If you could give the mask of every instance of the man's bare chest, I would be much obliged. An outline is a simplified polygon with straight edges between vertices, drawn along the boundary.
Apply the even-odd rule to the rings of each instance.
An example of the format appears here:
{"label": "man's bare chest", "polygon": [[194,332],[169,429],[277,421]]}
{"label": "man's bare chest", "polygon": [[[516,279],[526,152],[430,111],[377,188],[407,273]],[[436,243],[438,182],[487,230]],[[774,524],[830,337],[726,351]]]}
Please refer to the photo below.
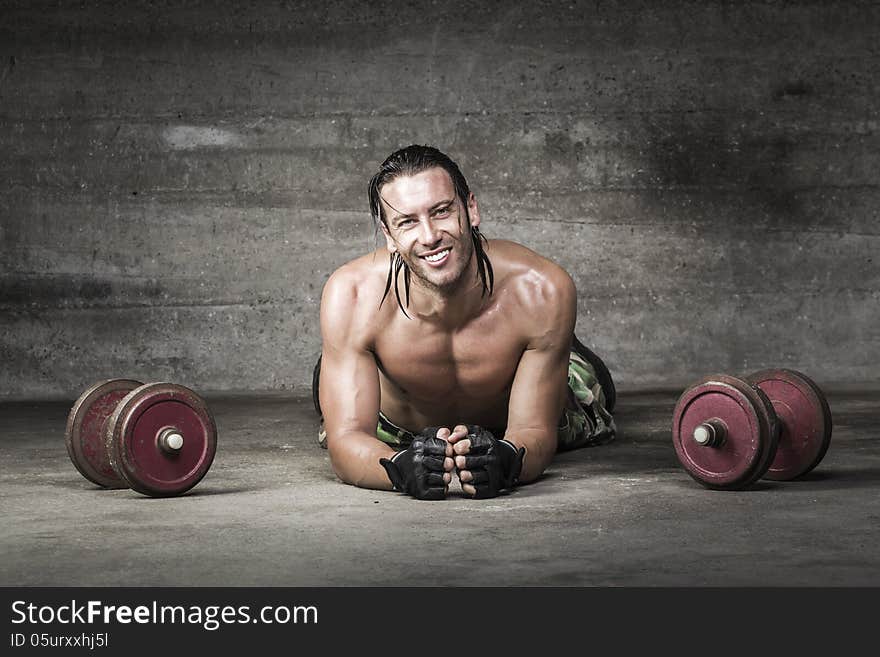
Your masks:
{"label": "man's bare chest", "polygon": [[521,338],[503,330],[487,333],[476,330],[451,333],[436,331],[402,331],[385,335],[376,343],[376,355],[381,374],[401,397],[424,401],[442,402],[461,397],[491,399],[505,393],[511,386],[524,346]]}

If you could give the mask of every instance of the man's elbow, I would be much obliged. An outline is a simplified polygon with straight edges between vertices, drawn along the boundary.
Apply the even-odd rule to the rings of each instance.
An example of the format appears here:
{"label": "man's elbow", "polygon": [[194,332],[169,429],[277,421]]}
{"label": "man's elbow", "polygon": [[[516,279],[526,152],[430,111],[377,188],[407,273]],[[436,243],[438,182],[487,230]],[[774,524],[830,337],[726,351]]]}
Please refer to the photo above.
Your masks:
{"label": "man's elbow", "polygon": [[521,472],[519,478],[520,483],[529,483],[539,478],[550,464],[555,456],[557,440],[555,430],[551,433],[541,430],[532,430],[509,438],[515,445],[525,447],[526,451]]}
{"label": "man's elbow", "polygon": [[[385,478],[379,460],[385,455],[384,450],[377,452],[374,443],[379,441],[371,440],[361,440],[367,435],[363,435],[341,436],[332,437],[328,435],[328,450],[333,472],[343,483],[363,488],[376,489],[391,489],[390,482],[385,486]],[[394,453],[388,453],[387,458],[391,457]]]}
{"label": "man's elbow", "polygon": [[351,466],[352,460],[349,447],[345,445],[338,438],[332,439],[328,436],[327,448],[330,459],[331,468],[338,479],[347,484],[354,485],[358,485],[356,476]]}
{"label": "man's elbow", "polygon": [[553,457],[553,453],[548,454],[544,453],[532,453],[531,459],[527,450],[524,460],[521,473],[518,481],[523,484],[528,484],[540,478],[552,461]]}

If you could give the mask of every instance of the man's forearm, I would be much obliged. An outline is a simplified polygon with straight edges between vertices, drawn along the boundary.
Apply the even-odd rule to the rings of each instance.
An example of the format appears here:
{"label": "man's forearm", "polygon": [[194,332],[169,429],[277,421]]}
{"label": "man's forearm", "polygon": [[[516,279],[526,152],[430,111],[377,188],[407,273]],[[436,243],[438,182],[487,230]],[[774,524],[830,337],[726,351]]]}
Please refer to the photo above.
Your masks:
{"label": "man's forearm", "polygon": [[505,433],[504,438],[518,447],[526,447],[526,452],[521,473],[519,479],[520,483],[527,483],[536,479],[542,474],[552,461],[556,451],[557,438],[555,428],[552,432],[536,429],[522,429],[520,430],[509,430]]}
{"label": "man's forearm", "polygon": [[344,482],[364,488],[384,490],[392,490],[392,484],[385,470],[379,462],[381,458],[391,458],[396,453],[391,447],[369,434],[358,431],[351,431],[337,435],[328,435],[328,449],[333,469],[337,476]]}

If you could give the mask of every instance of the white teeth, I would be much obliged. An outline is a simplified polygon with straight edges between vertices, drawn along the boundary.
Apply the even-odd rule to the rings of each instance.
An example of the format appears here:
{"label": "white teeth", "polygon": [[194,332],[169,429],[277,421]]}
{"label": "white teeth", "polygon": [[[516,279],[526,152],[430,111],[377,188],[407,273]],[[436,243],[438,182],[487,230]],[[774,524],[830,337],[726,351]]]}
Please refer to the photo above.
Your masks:
{"label": "white teeth", "polygon": [[425,259],[434,262],[438,261],[445,257],[449,253],[448,249],[429,256],[425,256]]}

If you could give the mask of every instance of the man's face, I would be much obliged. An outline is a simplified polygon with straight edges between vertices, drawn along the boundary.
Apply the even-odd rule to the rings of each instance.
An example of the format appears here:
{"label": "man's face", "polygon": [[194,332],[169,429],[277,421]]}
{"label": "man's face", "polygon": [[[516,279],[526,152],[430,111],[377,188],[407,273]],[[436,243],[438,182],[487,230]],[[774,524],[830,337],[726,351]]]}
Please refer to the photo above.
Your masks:
{"label": "man's face", "polygon": [[472,193],[467,200],[467,212],[462,199],[457,198],[453,183],[447,172],[441,168],[432,168],[412,176],[399,176],[379,189],[387,226],[382,226],[389,251],[398,252],[414,276],[430,288],[448,292],[458,284],[474,253],[470,227],[479,225],[480,219],[476,201]]}

